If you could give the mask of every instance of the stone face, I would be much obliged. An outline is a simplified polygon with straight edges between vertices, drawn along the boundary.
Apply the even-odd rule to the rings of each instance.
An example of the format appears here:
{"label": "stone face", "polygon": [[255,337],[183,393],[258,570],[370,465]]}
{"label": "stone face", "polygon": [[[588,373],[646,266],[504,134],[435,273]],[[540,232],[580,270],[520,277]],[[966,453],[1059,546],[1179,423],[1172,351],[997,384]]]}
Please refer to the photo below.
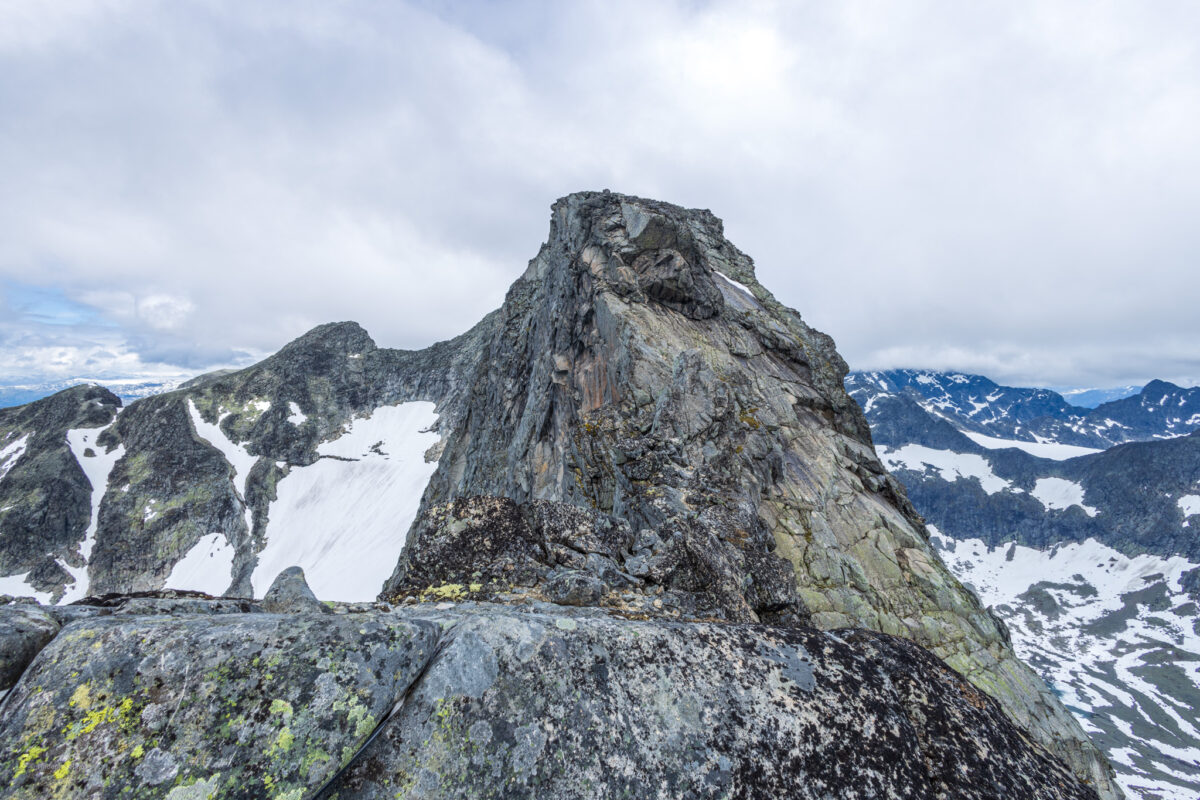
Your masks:
{"label": "stone face", "polygon": [[12,686],[36,655],[57,633],[60,627],[57,621],[38,606],[13,604],[0,607],[0,690],[5,690]]}
{"label": "stone face", "polygon": [[330,609],[320,602],[308,586],[302,568],[294,566],[283,570],[275,579],[263,599],[262,606],[264,611],[271,613],[329,613]]}
{"label": "stone face", "polygon": [[519,504],[509,498],[473,497],[430,508],[415,525],[396,573],[384,594],[390,599],[417,598],[517,600],[532,597],[567,605],[600,606],[639,616],[801,624],[809,619],[796,591],[794,575],[787,563],[770,553],[773,543],[751,517],[737,510],[714,507],[692,519],[679,520],[656,531],[645,529],[635,533],[627,523],[612,516],[566,504],[541,501]]}
{"label": "stone face", "polygon": [[830,796],[1079,799],[1097,796],[1014,726],[996,704],[922,649],[900,639],[866,631],[822,632],[807,628],[622,620],[594,610],[540,604],[524,607],[468,604],[441,611],[430,606],[325,617],[237,613],[203,617],[104,617],[72,623],[37,659],[14,690],[0,725],[0,787],[11,798],[297,798],[323,795],[343,798],[720,798],[825,798]]}
{"label": "stone face", "polygon": [[194,796],[232,798],[301,798],[330,778],[350,757],[418,675],[439,636],[438,627],[424,620],[361,616],[232,614],[215,616],[102,617],[73,623],[48,646],[14,689],[0,724],[0,785],[8,798],[186,798],[191,787],[204,784],[212,791]]}

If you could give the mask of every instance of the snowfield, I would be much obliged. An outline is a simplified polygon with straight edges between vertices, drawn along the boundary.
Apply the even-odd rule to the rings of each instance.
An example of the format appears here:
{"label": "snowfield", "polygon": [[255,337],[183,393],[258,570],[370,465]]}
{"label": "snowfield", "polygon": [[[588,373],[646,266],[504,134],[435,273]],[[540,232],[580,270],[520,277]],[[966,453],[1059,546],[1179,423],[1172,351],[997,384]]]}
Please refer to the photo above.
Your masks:
{"label": "snowfield", "polygon": [[1055,460],[1064,460],[1084,455],[1103,452],[1099,449],[1063,444],[1046,440],[1034,442],[1004,439],[968,431],[960,431],[967,437],[981,446],[990,449],[1016,448],[1035,456]]}
{"label": "snowfield", "polygon": [[881,446],[876,449],[880,459],[889,470],[905,469],[920,472],[932,469],[944,480],[951,482],[960,479],[977,478],[986,493],[991,494],[1005,490],[1022,491],[1014,488],[1010,482],[995,475],[989,464],[982,456],[971,454],[962,454],[951,451],[934,449],[921,445],[909,444],[894,450]]}
{"label": "snowfield", "polygon": [[1200,620],[1196,603],[1181,589],[1180,576],[1196,566],[1180,556],[1166,559],[1148,554],[1130,558],[1092,539],[1043,551],[1011,543],[990,550],[980,539],[952,540],[931,528],[932,538],[947,566],[1008,624],[1017,653],[1043,676],[1113,762],[1119,781],[1129,797],[1159,800],[1195,800],[1200,792],[1200,673]]}
{"label": "snowfield", "polygon": [[201,591],[214,595],[221,595],[228,589],[232,581],[232,574],[235,551],[222,533],[214,533],[205,536],[179,561],[175,564],[164,585],[169,588]]}
{"label": "snowfield", "polygon": [[93,548],[98,525],[98,518],[101,501],[108,485],[108,478],[115,464],[124,456],[125,450],[123,444],[108,452],[95,443],[102,433],[117,422],[116,418],[106,428],[78,429],[67,431],[67,441],[72,453],[84,472],[91,486],[91,516],[80,551],[86,566],[76,568],[64,563],[64,567],[75,579],[59,602],[63,604],[74,602],[87,596],[88,581],[86,564]]}
{"label": "snowfield", "polygon": [[414,402],[376,409],[370,417],[355,419],[341,436],[317,447],[322,458],[312,465],[292,468],[277,486],[277,499],[270,505],[266,548],[260,552],[252,580],[256,596],[262,595],[279,572],[293,564],[303,568],[312,591],[322,600],[372,601],[396,566],[408,529],[416,515],[422,494],[437,465],[424,459],[425,452],[439,441],[438,434],[427,431],[437,420],[433,402]]}
{"label": "snowfield", "polygon": [[1041,502],[1047,510],[1066,509],[1072,506],[1078,506],[1089,516],[1094,517],[1098,513],[1097,509],[1084,504],[1084,488],[1078,483],[1066,479],[1052,477],[1048,478],[1039,478],[1030,494]]}

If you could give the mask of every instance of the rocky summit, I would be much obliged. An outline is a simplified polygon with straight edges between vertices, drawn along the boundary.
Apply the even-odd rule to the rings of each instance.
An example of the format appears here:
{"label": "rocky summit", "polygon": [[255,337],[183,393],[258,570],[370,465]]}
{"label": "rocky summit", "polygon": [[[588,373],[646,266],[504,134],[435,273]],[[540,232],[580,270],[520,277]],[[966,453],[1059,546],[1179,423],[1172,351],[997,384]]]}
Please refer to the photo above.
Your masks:
{"label": "rocky summit", "polygon": [[800,797],[1120,797],[1107,763],[1046,684],[1015,656],[1004,625],[948,572],[902,488],[877,459],[864,414],[842,387],[847,369],[831,341],[773,298],[711,213],[606,192],[574,194],[554,204],[549,238],[498,309],[461,337],[418,352],[381,349],[353,322],[319,327],[253,368],[205,377],[127,406],[96,389],[72,390],[0,416],[0,590],[28,598],[0,609],[6,674],[20,675],[0,710],[0,782],[12,797]]}

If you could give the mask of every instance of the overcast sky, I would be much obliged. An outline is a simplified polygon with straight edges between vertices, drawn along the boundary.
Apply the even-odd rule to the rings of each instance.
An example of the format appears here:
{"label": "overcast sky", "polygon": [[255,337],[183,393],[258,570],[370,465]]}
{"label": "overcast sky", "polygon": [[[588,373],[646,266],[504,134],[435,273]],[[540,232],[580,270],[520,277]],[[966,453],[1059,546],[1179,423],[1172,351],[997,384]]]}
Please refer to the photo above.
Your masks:
{"label": "overcast sky", "polygon": [[760,281],[835,341],[853,369],[910,366],[970,370],[1018,385],[1110,386],[1160,377],[1190,384],[1200,381],[1200,9],[1195,2],[604,2],[469,3],[373,1],[0,0],[0,381],[188,373],[257,359],[322,321],[357,319],[382,346],[417,348],[459,333],[495,306],[545,238],[552,200],[575,190],[606,188],[714,210],[733,242],[756,259]]}

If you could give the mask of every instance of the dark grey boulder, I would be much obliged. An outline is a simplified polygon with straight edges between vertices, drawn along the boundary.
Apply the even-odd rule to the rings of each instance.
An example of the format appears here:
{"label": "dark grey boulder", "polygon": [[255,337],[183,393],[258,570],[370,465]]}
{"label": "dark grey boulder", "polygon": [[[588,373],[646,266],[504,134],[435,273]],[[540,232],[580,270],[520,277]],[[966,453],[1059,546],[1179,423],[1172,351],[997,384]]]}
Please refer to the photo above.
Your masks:
{"label": "dark grey boulder", "polygon": [[0,691],[12,686],[40,650],[58,634],[60,626],[57,621],[38,606],[33,605],[16,604],[0,606]]}
{"label": "dark grey boulder", "polygon": [[9,696],[0,727],[0,797],[29,800],[53,797],[110,800],[121,798],[291,798],[308,798],[349,760],[424,667],[441,632],[435,623],[380,614],[345,616],[234,614],[203,616],[110,616],[78,621],[63,631],[31,666]]}
{"label": "dark grey boulder", "polygon": [[13,690],[0,727],[0,794],[7,798],[290,800],[319,797],[350,800],[483,798],[593,800],[612,798],[824,798],[828,797],[1093,800],[1097,794],[1008,720],[997,704],[923,649],[899,638],[864,631],[821,632],[810,628],[627,620],[600,611],[535,603],[525,608],[465,602],[445,611],[426,605],[391,613],[372,611],[342,616],[235,614],[201,617],[113,616],[77,621],[50,643]]}
{"label": "dark grey boulder", "polygon": [[316,613],[331,613],[331,609],[318,600],[307,584],[303,570],[296,565],[280,572],[265,595],[262,604],[263,610],[269,613],[309,614]]}
{"label": "dark grey boulder", "polygon": [[546,593],[552,602],[563,605],[582,606],[597,605],[607,591],[607,587],[601,579],[589,573],[571,570],[554,576],[547,582]]}

